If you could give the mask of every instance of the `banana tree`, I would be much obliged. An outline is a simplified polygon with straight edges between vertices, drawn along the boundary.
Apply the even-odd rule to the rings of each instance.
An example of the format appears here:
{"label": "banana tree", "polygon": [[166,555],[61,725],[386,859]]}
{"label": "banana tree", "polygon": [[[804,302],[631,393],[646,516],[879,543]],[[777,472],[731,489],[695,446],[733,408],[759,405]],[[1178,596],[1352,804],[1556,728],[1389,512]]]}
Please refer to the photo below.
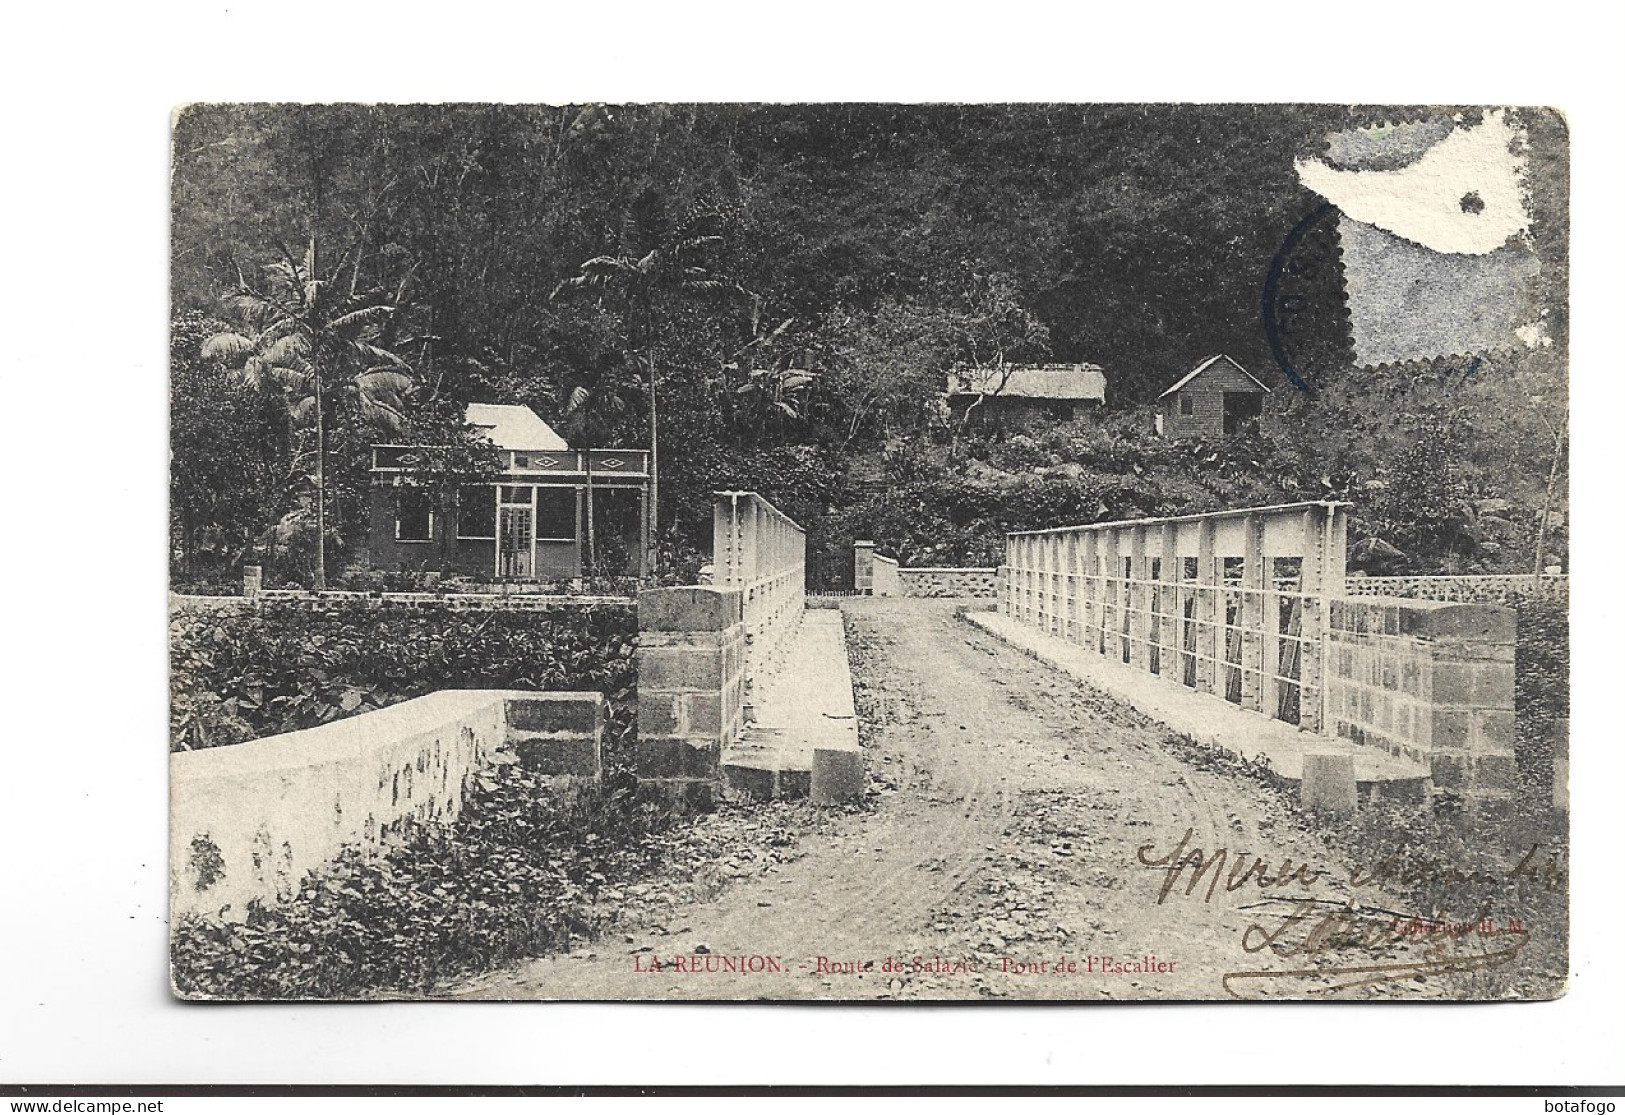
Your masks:
{"label": "banana tree", "polygon": [[700,215],[674,228],[667,223],[661,201],[656,191],[646,190],[634,203],[619,235],[620,254],[595,256],[580,264],[577,274],[558,283],[551,297],[572,293],[610,294],[621,299],[629,343],[643,366],[648,411],[650,456],[648,518],[649,549],[645,569],[652,573],[656,567],[659,517],[659,386],[656,366],[659,305],[669,298],[733,289],[705,263],[709,256],[722,242],[715,217]]}
{"label": "banana tree", "polygon": [[357,294],[351,281],[339,281],[344,259],[324,278],[318,270],[317,242],[312,238],[302,259],[278,245],[283,257],[267,266],[267,290],[255,290],[245,280],[226,299],[228,311],[240,319],[243,330],[216,333],[202,343],[203,356],[239,370],[246,384],[281,398],[293,426],[313,425],[315,438],[316,546],[315,589],[325,589],[328,486],[326,463],[328,435],[334,420],[352,416],[378,431],[394,431],[404,423],[404,397],[414,383],[408,363],[381,343],[398,306],[377,294]]}

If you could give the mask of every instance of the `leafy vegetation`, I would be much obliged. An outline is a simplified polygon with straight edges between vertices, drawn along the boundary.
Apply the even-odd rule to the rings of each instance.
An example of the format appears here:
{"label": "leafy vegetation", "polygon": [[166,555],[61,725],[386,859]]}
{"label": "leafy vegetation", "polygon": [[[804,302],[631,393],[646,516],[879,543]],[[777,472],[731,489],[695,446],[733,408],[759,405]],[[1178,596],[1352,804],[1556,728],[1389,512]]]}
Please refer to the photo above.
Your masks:
{"label": "leafy vegetation", "polygon": [[611,701],[607,747],[614,748],[631,732],[634,715],[636,621],[630,606],[598,604],[534,611],[459,612],[442,606],[408,609],[344,603],[315,610],[272,607],[257,611],[182,610],[172,616],[170,633],[171,749],[184,750],[232,744],[261,736],[307,728],[443,689],[597,690]]}
{"label": "leafy vegetation", "polygon": [[314,493],[315,588],[326,588],[327,504],[326,461],[328,450],[327,434],[337,411],[350,409],[371,428],[398,429],[405,422],[405,394],[414,385],[403,358],[381,345],[386,326],[397,308],[375,292],[359,292],[360,259],[342,258],[328,274],[319,270],[317,239],[313,234],[301,259],[281,247],[282,257],[265,266],[272,285],[263,293],[241,280],[228,299],[248,332],[222,331],[203,342],[202,357],[240,368],[245,386],[280,399],[293,423],[313,430],[310,477]]}
{"label": "leafy vegetation", "polygon": [[1543,795],[1553,778],[1554,739],[1559,732],[1566,733],[1569,713],[1569,621],[1566,607],[1552,600],[1526,597],[1515,600],[1518,626],[1515,667],[1516,751],[1520,773],[1535,794]]}
{"label": "leafy vegetation", "polygon": [[[174,206],[177,458],[243,461],[175,481],[176,577],[228,582],[243,559],[266,564],[269,583],[312,582],[327,548],[340,558],[359,544],[367,446],[394,409],[324,408],[327,476],[314,485],[309,430],[242,387],[238,396],[197,347],[200,315],[221,313],[221,294],[308,284],[318,271],[277,246],[316,243],[339,266],[322,269],[314,293],[336,305],[322,327],[363,311],[371,344],[400,358],[400,409],[409,425],[472,400],[527,404],[578,442],[659,447],[655,542],[662,552],[704,547],[708,492],[729,486],[762,490],[811,529],[815,550],[840,551],[857,531],[896,555],[939,549],[939,560],[990,560],[1001,524],[1027,525],[1049,505],[1086,517],[1152,508],[1181,512],[1250,499],[1350,499],[1357,561],[1374,572],[1525,571],[1566,558],[1565,246],[1560,161],[1548,157],[1560,120],[1525,113],[1535,171],[1533,240],[1551,307],[1552,348],[1403,368],[1356,369],[1333,268],[1324,268],[1329,306],[1294,342],[1315,356],[1311,390],[1297,391],[1278,372],[1259,314],[1259,292],[1282,238],[1319,203],[1296,182],[1293,158],[1322,151],[1325,132],[1368,121],[1363,113],[1330,106],[767,106],[237,106],[193,106],[177,120]],[[947,368],[1045,360],[1100,363],[1109,379],[1106,411],[1008,453],[946,420],[939,397]],[[1275,386],[1257,436],[1242,447],[1167,447],[1151,437],[1150,399],[1204,357],[1223,350]],[[963,506],[942,506],[929,484],[976,484]],[[334,366],[334,384],[383,364]],[[890,502],[875,489],[892,481],[912,487]],[[1032,470],[1069,467],[1080,474],[1037,477]]]}
{"label": "leafy vegetation", "polygon": [[197,916],[178,922],[171,937],[172,975],[177,992],[188,997],[230,999],[347,998],[385,991],[424,994],[446,979],[561,948],[594,935],[619,912],[603,895],[614,884],[649,875],[663,859],[659,835],[672,820],[636,797],[635,778],[614,771],[603,784],[556,788],[516,763],[507,763],[471,791],[456,823],[424,825],[376,857],[351,847],[323,870],[308,875],[295,898],[273,907],[252,906],[243,921]]}
{"label": "leafy vegetation", "polygon": [[1392,803],[1368,806],[1345,818],[1316,817],[1312,820],[1361,872],[1361,878],[1374,879],[1414,903],[1409,913],[1444,923],[1492,922],[1502,931],[1514,920],[1529,934],[1512,964],[1464,974],[1463,994],[1478,998],[1555,997],[1565,987],[1568,971],[1568,818],[1549,807],[1549,785],[1529,784],[1514,796],[1494,825],[1458,809]]}

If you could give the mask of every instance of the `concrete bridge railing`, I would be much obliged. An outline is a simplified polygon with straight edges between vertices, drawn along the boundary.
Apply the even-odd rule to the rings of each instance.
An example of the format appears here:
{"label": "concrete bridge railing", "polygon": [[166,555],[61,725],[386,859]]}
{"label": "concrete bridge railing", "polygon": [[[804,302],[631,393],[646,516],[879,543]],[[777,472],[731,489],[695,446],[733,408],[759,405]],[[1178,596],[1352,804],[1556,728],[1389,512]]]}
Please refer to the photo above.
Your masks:
{"label": "concrete bridge railing", "polygon": [[1000,607],[1006,616],[1112,659],[1314,733],[1345,738],[1432,766],[1435,784],[1477,797],[1504,796],[1512,775],[1513,612],[1497,605],[1349,596],[1346,582],[1347,504],[1302,503],[1172,518],[1117,522],[1010,534],[1000,580]]}
{"label": "concrete bridge railing", "polygon": [[1129,664],[1312,731],[1322,730],[1326,598],[1332,590],[1340,594],[1345,572],[1347,514],[1343,503],[1308,503],[1184,517],[1098,524],[1008,535],[1003,610],[1015,618]]}
{"label": "concrete bridge railing", "polygon": [[740,591],[746,637],[745,685],[748,708],[758,679],[765,679],[777,668],[806,604],[806,537],[804,529],[756,492],[718,492],[714,497],[712,586]]}
{"label": "concrete bridge railing", "polygon": [[592,780],[601,777],[606,705],[600,693],[486,690],[446,690],[319,726],[234,745],[170,754],[171,916],[218,913],[240,920],[254,901],[267,906],[294,896],[307,872],[322,867],[348,845],[374,851],[408,834],[414,825],[456,820],[466,799],[469,779],[506,750],[539,774]]}
{"label": "concrete bridge railing", "polygon": [[646,792],[676,810],[711,809],[723,784],[723,755],[744,733],[754,689],[777,669],[805,609],[805,534],[799,526],[755,492],[724,492],[715,494],[713,564],[710,585],[647,589],[639,595],[638,777]]}

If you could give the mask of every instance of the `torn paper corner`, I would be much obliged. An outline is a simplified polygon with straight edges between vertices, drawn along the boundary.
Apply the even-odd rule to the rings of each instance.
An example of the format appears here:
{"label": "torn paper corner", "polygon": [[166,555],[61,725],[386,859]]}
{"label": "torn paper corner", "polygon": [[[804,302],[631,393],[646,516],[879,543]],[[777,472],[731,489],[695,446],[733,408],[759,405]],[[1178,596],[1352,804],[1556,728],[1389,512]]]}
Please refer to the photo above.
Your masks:
{"label": "torn paper corner", "polygon": [[1338,169],[1318,159],[1297,160],[1295,166],[1302,185],[1327,199],[1351,218],[1442,253],[1480,256],[1489,254],[1528,230],[1530,220],[1523,196],[1522,179],[1525,167],[1521,132],[1507,121],[1504,111],[1490,112],[1476,128],[1456,127],[1407,166],[1391,170]]}

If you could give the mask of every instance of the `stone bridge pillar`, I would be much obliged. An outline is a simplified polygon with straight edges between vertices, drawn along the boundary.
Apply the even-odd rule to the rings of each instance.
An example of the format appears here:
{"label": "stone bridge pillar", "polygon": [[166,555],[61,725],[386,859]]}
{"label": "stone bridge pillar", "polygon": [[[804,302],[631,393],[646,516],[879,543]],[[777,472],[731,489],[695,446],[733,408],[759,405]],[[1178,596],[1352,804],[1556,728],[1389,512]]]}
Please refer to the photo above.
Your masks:
{"label": "stone bridge pillar", "polygon": [[1330,600],[1326,675],[1327,731],[1427,765],[1436,789],[1457,793],[1475,805],[1495,806],[1505,801],[1515,787],[1515,611],[1498,605],[1448,603],[1380,597],[1349,597]]}
{"label": "stone bridge pillar", "polygon": [[853,544],[854,572],[853,589],[859,595],[872,595],[874,586],[874,571],[875,543],[870,540],[856,540]]}
{"label": "stone bridge pillar", "polygon": [[649,589],[639,593],[638,724],[637,774],[644,791],[680,810],[710,810],[722,781],[722,750],[736,740],[744,725],[745,633],[741,590],[704,586]]}

